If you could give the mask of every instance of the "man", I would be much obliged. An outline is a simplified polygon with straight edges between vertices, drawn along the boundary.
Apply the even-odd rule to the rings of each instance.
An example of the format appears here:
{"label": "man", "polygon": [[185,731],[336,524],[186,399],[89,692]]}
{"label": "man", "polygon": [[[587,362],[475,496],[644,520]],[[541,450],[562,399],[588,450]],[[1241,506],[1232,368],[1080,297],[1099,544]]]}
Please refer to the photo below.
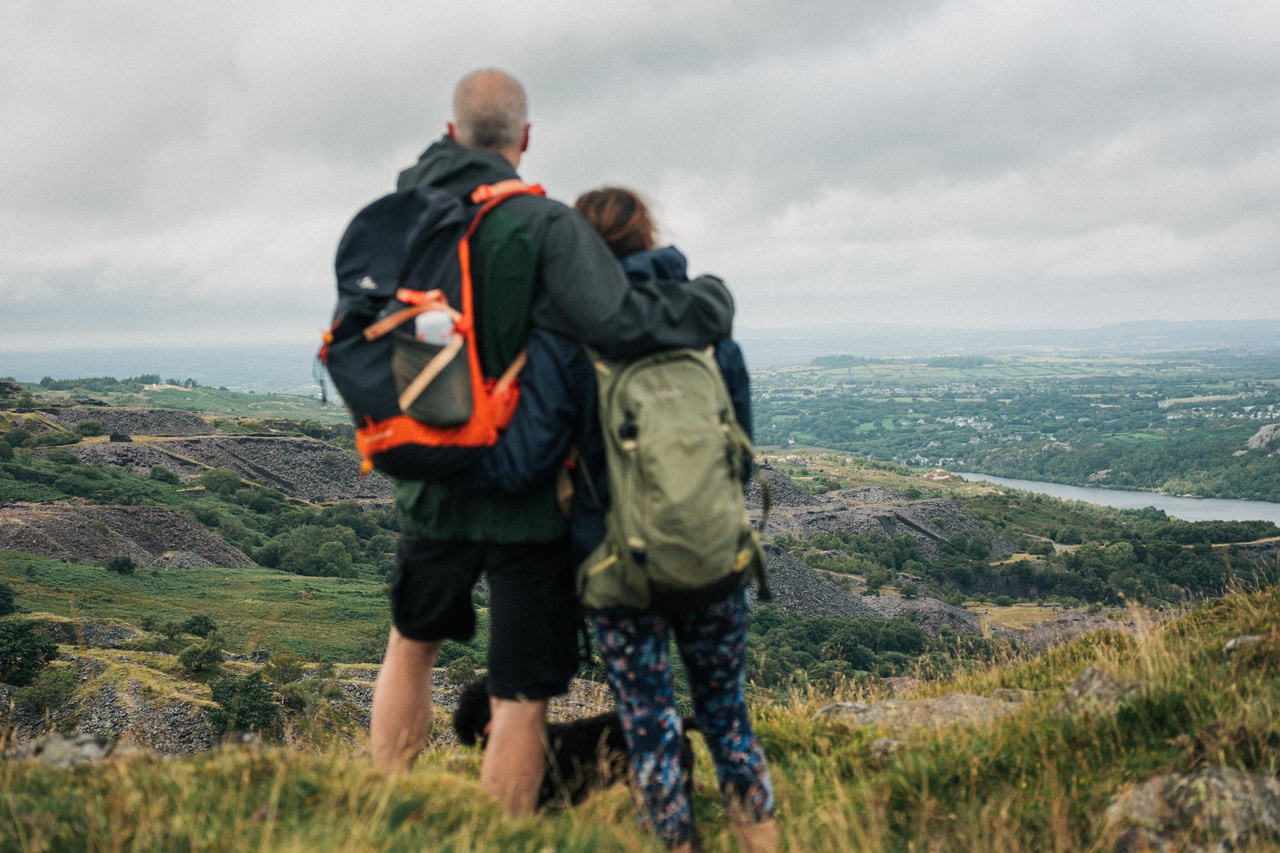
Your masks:
{"label": "man", "polygon": [[[375,690],[371,715],[371,749],[376,765],[387,771],[408,770],[427,740],[431,716],[431,671],[444,639],[470,640],[476,630],[471,590],[482,572],[490,587],[489,681],[493,720],[480,778],[511,817],[533,811],[544,768],[543,736],[548,698],[563,693],[576,669],[576,605],[565,537],[566,522],[556,506],[554,484],[513,497],[466,493],[435,482],[401,481],[395,487],[403,527],[391,587],[393,626]],[[568,207],[546,198],[520,195],[506,201],[487,216],[471,241],[478,346],[485,375],[498,375],[517,356],[534,324],[592,345],[611,358],[629,358],[661,347],[705,345],[730,333],[732,299],[719,280],[706,278],[684,283],[630,285],[600,236]],[[501,71],[486,69],[469,74],[457,85],[448,133],[399,176],[398,189],[429,185],[467,197],[476,186],[512,179],[530,140],[525,93],[518,81]]]}

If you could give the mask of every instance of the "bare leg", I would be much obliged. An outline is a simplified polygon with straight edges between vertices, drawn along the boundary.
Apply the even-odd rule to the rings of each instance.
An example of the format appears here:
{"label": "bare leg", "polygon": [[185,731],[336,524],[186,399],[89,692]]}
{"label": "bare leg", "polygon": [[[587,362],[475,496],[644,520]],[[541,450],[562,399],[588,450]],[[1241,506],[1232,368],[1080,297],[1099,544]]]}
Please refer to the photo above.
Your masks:
{"label": "bare leg", "polygon": [[432,668],[443,641],[417,641],[406,638],[393,627],[390,633],[387,650],[375,684],[370,717],[370,748],[375,766],[387,773],[408,771],[425,745],[429,733],[432,700],[431,693]]}
{"label": "bare leg", "polygon": [[545,741],[546,701],[520,701],[491,698],[492,726],[481,769],[480,784],[495,795],[507,817],[520,817],[532,814],[536,808],[538,792],[545,772],[546,752]]}
{"label": "bare leg", "polygon": [[732,830],[743,853],[772,853],[778,849],[779,843],[779,833],[777,820],[772,817],[759,822],[732,822]]}

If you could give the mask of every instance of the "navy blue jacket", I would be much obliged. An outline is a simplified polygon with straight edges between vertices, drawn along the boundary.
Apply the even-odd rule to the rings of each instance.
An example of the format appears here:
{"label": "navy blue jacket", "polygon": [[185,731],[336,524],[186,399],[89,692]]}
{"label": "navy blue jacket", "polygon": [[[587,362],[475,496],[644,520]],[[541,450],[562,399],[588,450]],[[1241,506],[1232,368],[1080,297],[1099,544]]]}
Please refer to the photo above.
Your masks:
{"label": "navy blue jacket", "polygon": [[[574,447],[579,461],[574,474],[575,493],[570,519],[571,558],[576,566],[605,538],[604,518],[609,499],[604,442],[599,422],[595,371],[583,347],[574,340],[537,327],[530,333],[527,365],[521,375],[521,399],[514,418],[500,440],[462,479],[463,488],[515,494],[555,478]],[[748,374],[740,347],[727,337],[715,345],[715,359],[725,380],[738,420],[750,437],[752,430]],[[685,257],[673,246],[655,250],[633,254],[622,260],[623,269],[633,281],[687,280]]]}

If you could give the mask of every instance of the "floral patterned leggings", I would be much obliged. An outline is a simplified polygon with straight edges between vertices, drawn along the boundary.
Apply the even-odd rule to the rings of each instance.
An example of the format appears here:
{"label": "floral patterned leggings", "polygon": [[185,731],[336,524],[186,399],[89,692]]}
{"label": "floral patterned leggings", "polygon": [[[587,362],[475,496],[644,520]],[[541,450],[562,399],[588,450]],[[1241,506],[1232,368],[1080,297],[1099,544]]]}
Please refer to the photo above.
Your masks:
{"label": "floral patterned leggings", "polygon": [[591,614],[595,637],[606,665],[625,733],[639,821],[673,847],[694,838],[691,806],[683,786],[680,762],[683,721],[676,705],[669,656],[669,637],[673,631],[688,674],[696,721],[715,762],[722,797],[736,819],[760,821],[774,815],[774,799],[765,756],[750,723],[743,691],[748,617],[745,593],[740,591],[712,605],[673,614],[660,614],[642,611],[604,611]]}

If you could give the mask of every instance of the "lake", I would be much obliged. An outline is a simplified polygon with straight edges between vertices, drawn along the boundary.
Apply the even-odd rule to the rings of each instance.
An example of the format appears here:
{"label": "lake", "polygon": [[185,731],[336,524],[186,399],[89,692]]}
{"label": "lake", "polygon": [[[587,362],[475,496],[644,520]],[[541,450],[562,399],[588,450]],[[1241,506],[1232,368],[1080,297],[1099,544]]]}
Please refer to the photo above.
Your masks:
{"label": "lake", "polygon": [[1239,521],[1262,520],[1280,524],[1280,503],[1228,499],[1179,497],[1143,492],[1093,487],[1080,487],[1054,483],[1007,478],[967,472],[950,472],[968,481],[983,481],[1066,500],[1074,500],[1121,509],[1138,509],[1150,506],[1162,510],[1172,517],[1186,521]]}

